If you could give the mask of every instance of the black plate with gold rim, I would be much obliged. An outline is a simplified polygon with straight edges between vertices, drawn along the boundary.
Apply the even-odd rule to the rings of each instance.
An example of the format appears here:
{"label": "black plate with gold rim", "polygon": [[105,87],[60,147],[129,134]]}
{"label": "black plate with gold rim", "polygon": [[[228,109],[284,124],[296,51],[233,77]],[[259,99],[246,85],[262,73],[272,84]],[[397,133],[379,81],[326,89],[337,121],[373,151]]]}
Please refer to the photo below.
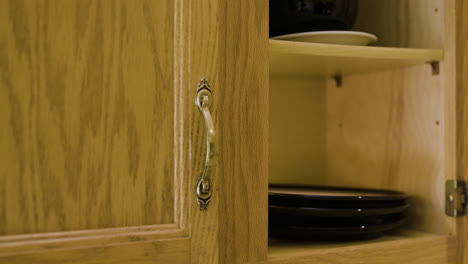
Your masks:
{"label": "black plate with gold rim", "polygon": [[406,205],[408,201],[409,196],[401,192],[382,190],[347,188],[339,188],[311,186],[306,187],[302,186],[270,185],[269,190],[269,206],[281,206],[295,208],[299,208],[304,207],[308,208],[347,209],[380,208],[393,207],[400,207]]}

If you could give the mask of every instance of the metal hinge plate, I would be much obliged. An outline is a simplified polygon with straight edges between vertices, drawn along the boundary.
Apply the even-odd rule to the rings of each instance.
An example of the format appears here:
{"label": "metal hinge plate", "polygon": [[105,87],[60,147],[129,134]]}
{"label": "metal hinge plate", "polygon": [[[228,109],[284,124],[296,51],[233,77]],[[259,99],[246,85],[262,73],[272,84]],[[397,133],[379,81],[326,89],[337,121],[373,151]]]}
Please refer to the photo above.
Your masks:
{"label": "metal hinge plate", "polygon": [[463,216],[468,216],[468,182],[457,180],[450,180],[446,182],[446,216],[458,217]]}

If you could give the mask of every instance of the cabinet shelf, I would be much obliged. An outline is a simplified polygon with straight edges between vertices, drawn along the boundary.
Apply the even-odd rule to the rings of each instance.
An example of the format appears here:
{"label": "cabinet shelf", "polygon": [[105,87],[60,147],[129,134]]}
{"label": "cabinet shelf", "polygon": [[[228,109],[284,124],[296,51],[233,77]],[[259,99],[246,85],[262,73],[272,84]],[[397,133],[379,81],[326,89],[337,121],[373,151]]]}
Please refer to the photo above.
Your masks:
{"label": "cabinet shelf", "polygon": [[454,237],[410,231],[399,231],[399,233],[388,235],[378,239],[354,242],[349,242],[335,243],[330,242],[326,243],[294,242],[270,241],[269,245],[268,264],[299,263],[416,263],[437,264],[442,263],[455,256],[455,250],[450,250],[451,246],[456,242]]}
{"label": "cabinet shelf", "polygon": [[276,40],[270,40],[269,44],[270,56],[270,78],[275,79],[318,79],[331,77],[338,74],[345,75],[350,74],[372,72],[438,61],[442,60],[444,55],[443,51],[438,49],[389,48],[385,47],[353,46],[310,43]]}

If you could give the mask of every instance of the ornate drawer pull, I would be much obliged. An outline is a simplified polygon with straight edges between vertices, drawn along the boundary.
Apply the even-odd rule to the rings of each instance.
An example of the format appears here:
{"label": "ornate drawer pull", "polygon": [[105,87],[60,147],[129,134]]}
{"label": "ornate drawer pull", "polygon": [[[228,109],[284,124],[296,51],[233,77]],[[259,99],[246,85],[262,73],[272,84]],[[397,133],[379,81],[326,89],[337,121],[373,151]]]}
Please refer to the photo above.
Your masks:
{"label": "ornate drawer pull", "polygon": [[211,182],[211,176],[215,168],[215,133],[213,121],[209,109],[212,102],[212,94],[210,85],[205,77],[203,77],[198,85],[197,90],[195,103],[203,116],[205,122],[206,132],[206,154],[204,170],[199,177],[196,186],[197,203],[199,204],[202,211],[206,210],[211,200],[212,189]]}

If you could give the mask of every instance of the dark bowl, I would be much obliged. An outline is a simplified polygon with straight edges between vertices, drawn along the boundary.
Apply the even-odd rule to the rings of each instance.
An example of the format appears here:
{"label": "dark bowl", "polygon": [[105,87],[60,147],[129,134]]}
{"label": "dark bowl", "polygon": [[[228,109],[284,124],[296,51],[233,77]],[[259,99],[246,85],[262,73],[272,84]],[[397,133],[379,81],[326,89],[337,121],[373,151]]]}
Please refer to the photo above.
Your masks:
{"label": "dark bowl", "polygon": [[357,7],[357,0],[270,0],[270,37],[287,34],[314,31],[339,30],[351,30],[356,17]]}

